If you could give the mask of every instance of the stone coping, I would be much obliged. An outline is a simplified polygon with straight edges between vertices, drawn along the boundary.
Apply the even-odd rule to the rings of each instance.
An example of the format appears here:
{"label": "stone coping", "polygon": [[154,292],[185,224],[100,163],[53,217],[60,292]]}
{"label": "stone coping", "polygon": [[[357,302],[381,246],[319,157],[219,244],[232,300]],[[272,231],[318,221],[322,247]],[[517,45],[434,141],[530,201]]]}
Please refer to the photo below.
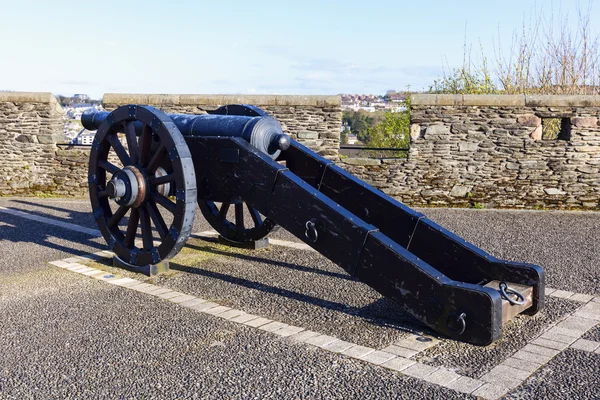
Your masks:
{"label": "stone coping", "polygon": [[411,97],[411,104],[417,106],[494,106],[517,107],[600,107],[600,95],[486,95],[454,94],[413,94]]}
{"label": "stone coping", "polygon": [[45,103],[47,104],[54,103],[58,104],[58,102],[52,93],[48,92],[0,92],[0,102],[27,103]]}
{"label": "stone coping", "polygon": [[138,94],[116,93],[106,93],[103,97],[103,104],[121,105],[126,104],[171,105],[210,105],[219,106],[229,104],[250,104],[258,106],[341,106],[341,96],[337,95],[326,96],[306,95],[234,95],[212,94]]}

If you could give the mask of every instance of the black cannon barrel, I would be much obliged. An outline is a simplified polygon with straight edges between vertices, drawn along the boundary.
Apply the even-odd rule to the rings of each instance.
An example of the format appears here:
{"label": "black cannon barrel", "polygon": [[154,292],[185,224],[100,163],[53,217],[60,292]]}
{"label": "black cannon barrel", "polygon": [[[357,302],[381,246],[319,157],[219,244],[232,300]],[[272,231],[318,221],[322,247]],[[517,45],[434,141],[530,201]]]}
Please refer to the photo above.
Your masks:
{"label": "black cannon barrel", "polygon": [[[274,158],[278,156],[280,151],[288,150],[290,144],[290,137],[283,132],[277,120],[271,117],[263,116],[220,115],[208,114],[196,115],[174,114],[167,114],[184,136],[214,136],[241,137],[260,150]],[[110,112],[89,110],[83,113],[81,120],[83,127],[89,130],[97,130],[108,116]],[[136,132],[140,136],[143,128],[141,122],[135,122]]]}

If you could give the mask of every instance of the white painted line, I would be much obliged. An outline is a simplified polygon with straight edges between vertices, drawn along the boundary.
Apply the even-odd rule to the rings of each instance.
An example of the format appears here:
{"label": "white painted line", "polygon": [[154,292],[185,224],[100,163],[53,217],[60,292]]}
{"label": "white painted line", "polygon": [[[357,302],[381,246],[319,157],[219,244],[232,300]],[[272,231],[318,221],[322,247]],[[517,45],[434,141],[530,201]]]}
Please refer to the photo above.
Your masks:
{"label": "white painted line", "polygon": [[60,227],[66,229],[83,233],[93,236],[101,236],[101,232],[99,230],[87,228],[82,226],[53,219],[32,214],[28,213],[18,210],[4,207],[0,206],[0,212],[12,215],[31,220],[38,222]]}

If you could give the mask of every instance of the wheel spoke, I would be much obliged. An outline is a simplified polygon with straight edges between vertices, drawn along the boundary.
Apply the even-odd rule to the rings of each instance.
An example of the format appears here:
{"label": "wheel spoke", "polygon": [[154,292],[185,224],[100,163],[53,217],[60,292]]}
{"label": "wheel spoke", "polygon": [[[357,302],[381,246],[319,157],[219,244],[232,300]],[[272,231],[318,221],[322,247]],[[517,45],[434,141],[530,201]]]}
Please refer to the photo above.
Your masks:
{"label": "wheel spoke", "polygon": [[138,148],[137,139],[135,131],[134,121],[125,121],[123,124],[130,157],[131,160],[134,164],[139,162],[138,155]]}
{"label": "wheel spoke", "polygon": [[240,231],[244,229],[244,218],[243,207],[243,203],[236,203],[235,206],[235,224],[239,232]]}
{"label": "wheel spoke", "polygon": [[172,182],[175,180],[175,175],[176,174],[173,173],[158,177],[152,176],[149,180],[151,185],[159,185],[167,183]]}
{"label": "wheel spoke", "polygon": [[113,226],[117,226],[128,210],[128,207],[121,205],[118,209],[109,220],[107,223],[108,228],[112,228]]}
{"label": "wheel spoke", "polygon": [[148,126],[144,126],[141,137],[140,136],[139,153],[140,163],[142,167],[146,166],[150,158],[151,147],[152,141],[152,129]]}
{"label": "wheel spoke", "polygon": [[246,203],[247,208],[250,213],[252,219],[254,223],[255,227],[260,227],[262,224],[263,223],[262,218],[259,212],[254,208],[247,204]]}
{"label": "wheel spoke", "polygon": [[156,192],[152,192],[151,194],[151,198],[166,209],[173,214],[175,213],[176,208],[176,204],[170,200],[166,197]]}
{"label": "wheel spoke", "polygon": [[149,213],[152,220],[159,234],[161,239],[163,239],[167,236],[168,232],[168,228],[154,201],[149,200],[146,205],[147,212]]}
{"label": "wheel spoke", "polygon": [[124,243],[127,248],[130,248],[134,246],[134,242],[137,232],[139,221],[139,213],[137,208],[132,208],[129,219],[126,233]]}
{"label": "wheel spoke", "polygon": [[161,144],[157,150],[152,157],[146,168],[146,171],[150,174],[154,174],[155,171],[158,167],[163,157],[167,154],[165,146],[161,143]]}
{"label": "wheel spoke", "polygon": [[231,204],[229,203],[222,203],[221,209],[219,211],[218,217],[220,221],[224,221],[226,219],[229,208]]}
{"label": "wheel spoke", "polygon": [[152,232],[152,228],[149,213],[144,209],[140,208],[139,211],[141,222],[141,229],[143,245],[143,249],[147,251],[151,250],[154,246]]}
{"label": "wheel spoke", "polygon": [[113,174],[114,174],[120,170],[118,167],[108,161],[102,160],[98,162],[98,167],[99,167]]}
{"label": "wheel spoke", "polygon": [[125,149],[119,140],[117,134],[113,133],[106,136],[109,142],[113,148],[118,157],[124,166],[131,165],[131,160]]}

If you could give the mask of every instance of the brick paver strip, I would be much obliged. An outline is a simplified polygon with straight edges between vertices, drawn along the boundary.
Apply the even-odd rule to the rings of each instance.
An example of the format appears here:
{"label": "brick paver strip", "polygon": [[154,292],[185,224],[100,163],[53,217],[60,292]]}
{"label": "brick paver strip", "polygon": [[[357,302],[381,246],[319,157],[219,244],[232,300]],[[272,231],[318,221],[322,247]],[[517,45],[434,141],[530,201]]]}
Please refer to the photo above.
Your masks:
{"label": "brick paver strip", "polygon": [[103,271],[96,269],[92,269],[89,271],[84,272],[81,274],[88,276],[90,276],[103,272]]}
{"label": "brick paver strip", "polygon": [[593,296],[591,295],[577,293],[572,296],[568,299],[570,300],[587,303],[588,302],[591,300],[592,300]]}
{"label": "brick paver strip", "polygon": [[304,328],[295,326],[287,325],[279,329],[271,332],[279,336],[286,337],[296,334],[304,330]]}
{"label": "brick paver strip", "polygon": [[183,294],[180,296],[171,298],[170,301],[176,303],[183,303],[183,302],[191,300],[195,298],[195,296]]}
{"label": "brick paver strip", "polygon": [[533,353],[539,354],[550,357],[553,357],[559,353],[560,351],[555,349],[551,349],[546,347],[540,346],[533,344],[528,344],[522,348],[522,350]]}
{"label": "brick paver strip", "polygon": [[561,342],[547,339],[540,337],[530,342],[533,344],[557,350],[561,350],[561,351],[567,348],[569,344]]}
{"label": "brick paver strip", "polygon": [[141,290],[141,292],[153,295],[158,295],[165,292],[170,291],[170,289],[164,288],[157,285],[151,284],[149,285],[152,285],[148,287]]}
{"label": "brick paver strip", "polygon": [[532,353],[522,350],[517,351],[512,357],[533,363],[536,363],[542,365],[548,362],[552,357],[546,356],[540,354]]}
{"label": "brick paver strip", "polygon": [[239,316],[246,313],[244,311],[233,309],[230,310],[225,312],[218,315],[219,317],[224,319],[228,319],[228,320]]}
{"label": "brick paver strip", "polygon": [[190,308],[194,309],[194,310],[202,312],[204,310],[205,310],[219,306],[219,305],[213,302],[208,302],[208,301],[192,306]]}
{"label": "brick paver strip", "polygon": [[290,336],[289,339],[293,341],[300,342],[304,342],[308,339],[312,337],[318,336],[321,334],[320,333],[308,330],[304,330],[304,331],[298,333]]}
{"label": "brick paver strip", "polygon": [[353,358],[359,358],[371,352],[375,351],[375,349],[369,347],[363,346],[358,346],[358,345],[350,348],[339,353]]}
{"label": "brick paver strip", "polygon": [[337,340],[337,341],[332,342],[322,347],[322,348],[332,352],[340,353],[354,346],[355,346],[355,344],[341,340]]}
{"label": "brick paver strip", "polygon": [[489,372],[483,375],[480,379],[484,381],[502,386],[512,387],[511,388],[519,386],[530,374],[530,372],[515,368],[504,365],[498,365],[490,370]]}
{"label": "brick paver strip", "polygon": [[596,354],[600,354],[600,348],[599,348],[595,350],[594,353]]}
{"label": "brick paver strip", "polygon": [[550,331],[548,331],[541,335],[541,338],[569,344],[573,343],[573,342],[577,339],[570,336],[563,335]]}
{"label": "brick paver strip", "polygon": [[336,340],[338,340],[337,338],[332,336],[322,334],[318,336],[311,337],[305,340],[305,343],[311,344],[315,346],[321,347],[326,345]]}
{"label": "brick paver strip", "polygon": [[579,339],[571,345],[571,348],[582,350],[589,352],[593,352],[600,347],[600,343],[598,342],[588,340],[584,339]]}
{"label": "brick paver strip", "polygon": [[[583,318],[575,316],[570,316],[556,326],[560,328],[575,330],[583,333],[590,329],[596,325],[595,321],[591,321],[590,319]],[[583,306],[579,311],[585,310],[586,306]],[[597,310],[600,311],[600,306]]]}
{"label": "brick paver strip", "polygon": [[576,339],[580,337],[585,331],[577,330],[573,329],[563,328],[556,326],[547,331],[549,332],[556,333],[562,335],[571,337]]}
{"label": "brick paver strip", "polygon": [[440,368],[434,367],[424,364],[420,363],[416,363],[403,371],[403,374],[413,377],[422,379],[426,376],[434,372]]}
{"label": "brick paver strip", "polygon": [[379,365],[385,362],[397,357],[396,355],[382,351],[376,350],[368,353],[363,356],[359,357],[359,359],[363,360],[375,365]]}
{"label": "brick paver strip", "polygon": [[382,350],[402,357],[409,358],[419,353],[418,351],[409,349],[406,348],[393,345],[391,345],[387,347]]}
{"label": "brick paver strip", "polygon": [[185,307],[191,308],[202,303],[208,302],[206,300],[199,298],[195,297],[195,298],[179,303],[181,305]]}
{"label": "brick paver strip", "polygon": [[413,365],[417,362],[414,361],[403,357],[396,357],[380,365],[383,367],[394,370],[400,372]]}
{"label": "brick paver strip", "polygon": [[259,318],[253,319],[243,323],[245,325],[257,328],[258,327],[266,324],[272,322],[272,320],[266,318],[260,317]]}
{"label": "brick paver strip", "polygon": [[504,361],[499,365],[503,365],[514,368],[529,372],[530,374],[534,372],[542,366],[538,363],[535,363],[512,357],[510,357]]}
{"label": "brick paver strip", "polygon": [[251,320],[259,318],[259,316],[251,314],[245,313],[243,313],[237,317],[231,318],[230,321],[238,323],[244,323]]}
{"label": "brick paver strip", "polygon": [[490,383],[486,383],[472,393],[472,395],[481,397],[481,398],[493,400],[491,399],[498,399],[509,391],[509,388],[499,386]]}
{"label": "brick paver strip", "polygon": [[485,382],[471,378],[462,376],[456,380],[444,386],[450,389],[466,394],[470,394],[480,387],[485,384]]}
{"label": "brick paver strip", "polygon": [[218,316],[218,315],[227,311],[231,310],[231,308],[229,307],[218,305],[217,307],[209,308],[211,309],[206,309],[201,312],[203,312],[210,315]]}
{"label": "brick paver strip", "polygon": [[561,290],[557,290],[552,293],[552,297],[567,299],[575,294],[575,293],[569,291]]}
{"label": "brick paver strip", "polygon": [[151,288],[155,286],[154,285],[146,283],[140,283],[142,284],[135,285],[128,288],[139,292],[145,293],[147,292],[143,291]]}
{"label": "brick paver strip", "polygon": [[402,347],[413,350],[419,351],[419,352],[434,346],[439,343],[439,340],[426,337],[418,336],[411,336],[411,337],[403,339],[393,344],[393,345]]}
{"label": "brick paver strip", "polygon": [[282,322],[274,321],[267,324],[260,326],[259,329],[268,332],[272,332],[276,330],[280,329],[288,325]]}
{"label": "brick paver strip", "polygon": [[163,293],[157,296],[160,298],[167,299],[167,300],[178,296],[183,295],[183,293],[175,291],[171,291]]}
{"label": "brick paver strip", "polygon": [[438,370],[428,375],[424,378],[427,382],[443,386],[446,386],[460,378],[460,375],[453,371],[449,370],[445,368],[439,368]]}

